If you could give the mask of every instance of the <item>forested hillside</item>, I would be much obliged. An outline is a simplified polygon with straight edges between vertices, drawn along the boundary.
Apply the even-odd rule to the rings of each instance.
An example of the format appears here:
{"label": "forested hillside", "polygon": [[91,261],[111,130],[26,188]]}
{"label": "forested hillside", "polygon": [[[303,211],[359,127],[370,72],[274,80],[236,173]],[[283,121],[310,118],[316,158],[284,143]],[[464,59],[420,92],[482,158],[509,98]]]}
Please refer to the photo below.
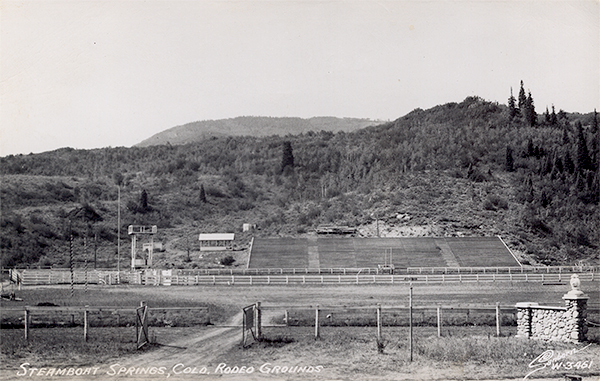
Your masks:
{"label": "forested hillside", "polygon": [[[351,132],[310,132],[297,135],[257,137],[209,137],[193,144],[85,150],[64,149],[33,155],[0,157],[2,176],[2,204],[1,235],[2,264],[10,266],[20,264],[67,265],[70,233],[99,253],[100,265],[113,266],[117,232],[117,184],[121,184],[123,233],[129,224],[158,224],[160,240],[173,250],[197,252],[197,233],[234,231],[242,239],[241,224],[254,223],[259,228],[253,234],[264,236],[305,234],[320,224],[366,226],[378,218],[384,227],[421,227],[422,234],[475,236],[500,235],[526,264],[598,264],[600,233],[599,199],[600,189],[598,116],[594,112],[585,115],[551,111],[536,115],[530,95],[517,103],[511,95],[507,106],[473,97],[425,110],[418,109],[392,122]],[[183,259],[177,266],[200,266]]]}

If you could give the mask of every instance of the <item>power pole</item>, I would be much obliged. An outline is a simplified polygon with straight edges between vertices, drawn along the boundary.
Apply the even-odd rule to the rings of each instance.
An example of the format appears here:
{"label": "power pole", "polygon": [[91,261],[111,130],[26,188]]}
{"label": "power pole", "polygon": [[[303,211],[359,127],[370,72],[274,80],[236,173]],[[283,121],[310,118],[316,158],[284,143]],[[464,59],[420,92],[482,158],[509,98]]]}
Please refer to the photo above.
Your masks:
{"label": "power pole", "polygon": [[117,236],[118,234],[117,245],[117,283],[120,283],[120,228],[121,224],[120,213],[120,184],[116,184],[118,185],[118,219]]}

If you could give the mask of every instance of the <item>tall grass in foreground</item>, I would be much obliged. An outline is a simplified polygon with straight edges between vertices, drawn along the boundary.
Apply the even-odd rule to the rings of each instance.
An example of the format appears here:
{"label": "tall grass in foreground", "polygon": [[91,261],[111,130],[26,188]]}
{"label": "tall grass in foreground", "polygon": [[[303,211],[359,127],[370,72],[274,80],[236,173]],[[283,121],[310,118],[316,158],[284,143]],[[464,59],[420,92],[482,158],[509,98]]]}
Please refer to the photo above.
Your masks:
{"label": "tall grass in foreground", "polygon": [[[425,369],[435,369],[435,374],[427,374],[422,377],[439,379],[492,378],[521,378],[531,370],[529,364],[545,351],[551,349],[561,354],[576,348],[582,348],[588,344],[548,343],[514,337],[515,327],[503,327],[503,337],[496,337],[494,327],[477,326],[444,328],[443,337],[438,337],[436,327],[413,327],[413,359],[411,363],[408,339],[408,329],[404,327],[385,327],[382,339],[378,342],[375,329],[368,327],[322,327],[320,339],[314,339],[314,329],[310,327],[270,327],[263,330],[268,339],[244,349],[237,348],[221,358],[227,362],[243,361],[247,363],[259,363],[266,358],[272,363],[297,364],[318,364],[333,372],[342,372],[368,376],[397,374],[400,379],[408,374],[417,375]],[[595,342],[582,352],[569,357],[569,361],[588,361],[600,357],[600,346]],[[579,370],[581,374],[595,374],[596,369]],[[540,375],[549,376],[550,369]]]}
{"label": "tall grass in foreground", "polygon": [[14,368],[23,362],[34,363],[38,366],[66,364],[78,364],[82,365],[96,363],[112,357],[119,357],[136,352],[135,328],[96,328],[90,331],[88,342],[83,342],[83,329],[79,328],[42,328],[31,330],[29,342],[25,341],[22,330],[8,329],[0,330],[1,340],[0,351],[0,357],[3,367]]}
{"label": "tall grass in foreground", "polygon": [[[415,338],[413,344],[414,351],[417,355],[425,358],[442,362],[465,362],[467,361],[476,363],[497,362],[514,362],[523,360],[525,358],[531,360],[541,353],[547,348],[547,344],[531,340],[522,340],[510,337],[461,336],[463,337],[437,337]],[[407,349],[407,343],[401,343],[398,348]]]}

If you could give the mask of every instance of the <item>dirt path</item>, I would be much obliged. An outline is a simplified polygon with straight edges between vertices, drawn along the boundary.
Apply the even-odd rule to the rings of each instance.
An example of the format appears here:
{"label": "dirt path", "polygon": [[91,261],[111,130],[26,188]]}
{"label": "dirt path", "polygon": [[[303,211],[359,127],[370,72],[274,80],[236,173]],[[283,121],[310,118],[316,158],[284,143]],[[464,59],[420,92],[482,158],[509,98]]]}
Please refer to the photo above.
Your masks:
{"label": "dirt path", "polygon": [[201,366],[212,365],[218,361],[218,357],[241,341],[242,314],[240,313],[231,318],[222,326],[211,328],[207,328],[201,335],[190,337],[175,339],[169,342],[162,341],[159,347],[151,351],[147,352],[127,358],[122,359],[119,364],[127,368],[134,367],[147,367],[156,364],[162,365],[167,364],[171,366],[181,363],[187,366]]}

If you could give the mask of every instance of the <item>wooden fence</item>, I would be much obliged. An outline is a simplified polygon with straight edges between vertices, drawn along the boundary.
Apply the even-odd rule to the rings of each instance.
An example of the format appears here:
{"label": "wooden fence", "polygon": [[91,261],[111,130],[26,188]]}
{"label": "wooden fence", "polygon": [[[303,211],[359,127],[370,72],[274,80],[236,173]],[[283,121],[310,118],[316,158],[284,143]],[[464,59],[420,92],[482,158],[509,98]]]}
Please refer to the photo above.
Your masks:
{"label": "wooden fence", "polygon": [[[443,316],[466,314],[466,320],[459,325],[468,324],[468,319],[474,319],[473,314],[484,313],[493,316],[496,336],[502,336],[503,315],[511,315],[506,321],[513,323],[507,325],[516,325],[516,315],[518,311],[514,305],[502,305],[498,302],[494,305],[425,305],[413,306],[412,301],[407,305],[394,305],[388,306],[379,304],[364,306],[354,306],[294,305],[262,305],[258,302],[255,306],[259,315],[263,313],[274,316],[274,312],[278,312],[284,316],[282,324],[267,323],[257,328],[257,332],[264,332],[263,327],[272,327],[291,326],[296,327],[307,326],[310,318],[306,318],[299,323],[292,318],[293,311],[303,311],[305,317],[314,316],[312,320],[314,327],[314,338],[320,338],[321,327],[368,326],[377,326],[377,341],[381,340],[382,327],[423,325],[426,317],[434,318],[429,320],[435,322],[438,337],[442,337]],[[372,316],[374,324],[370,324],[362,317],[357,324],[348,323],[349,317],[356,312]],[[390,323],[389,321],[392,313],[408,315],[408,322],[400,323]],[[600,305],[594,303],[587,308],[588,317],[593,315],[597,320],[600,311]],[[421,315],[421,322],[415,325],[413,321],[413,314]],[[345,321],[344,325],[338,325],[332,324],[333,315],[339,321]],[[387,324],[383,324],[384,319],[388,320]],[[477,321],[473,325],[478,325]]]}
{"label": "wooden fence", "polygon": [[[169,276],[160,271],[121,271],[94,270],[88,271],[74,270],[71,277],[71,272],[60,270],[11,270],[11,279],[23,285],[56,284],[93,284],[108,285],[122,283],[160,286],[229,285],[263,285],[334,284],[394,284],[410,282],[417,283],[459,283],[482,282],[519,282],[568,283],[571,275],[577,268],[561,268],[536,268],[525,271],[512,271],[508,268],[479,268],[461,269],[461,272],[452,272],[448,267],[444,272],[438,271],[434,268],[408,274],[398,273],[393,274],[361,273],[354,274],[332,273],[304,273],[288,274],[280,272],[269,275],[219,274],[210,275],[188,274],[186,270],[173,270]],[[581,281],[598,281],[599,277],[595,271],[578,271]]]}
{"label": "wooden fence", "polygon": [[[25,340],[29,340],[33,317],[38,318],[38,324],[44,320],[51,321],[50,315],[60,314],[71,315],[74,321],[74,315],[77,314],[82,317],[83,324],[83,340],[87,342],[90,324],[89,314],[94,312],[97,313],[108,313],[119,316],[124,315],[129,315],[135,317],[136,335],[138,343],[140,338],[140,327],[145,331],[145,338],[148,339],[148,326],[149,316],[160,311],[165,312],[170,312],[185,311],[197,313],[201,312],[206,315],[205,324],[210,324],[209,307],[147,307],[145,303],[141,302],[141,307],[120,307],[78,306],[33,306],[11,307],[2,307],[3,320],[10,314],[22,313],[23,318],[24,334]],[[138,312],[142,306],[144,309],[143,318]],[[117,323],[118,327],[121,324]]]}

